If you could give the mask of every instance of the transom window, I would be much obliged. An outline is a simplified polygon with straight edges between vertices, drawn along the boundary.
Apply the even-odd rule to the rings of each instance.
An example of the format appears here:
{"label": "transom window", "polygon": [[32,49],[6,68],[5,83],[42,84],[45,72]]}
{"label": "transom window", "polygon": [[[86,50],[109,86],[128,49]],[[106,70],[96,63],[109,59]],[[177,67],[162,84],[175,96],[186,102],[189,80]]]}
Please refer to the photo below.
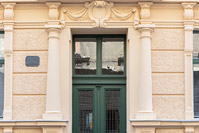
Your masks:
{"label": "transom window", "polygon": [[76,36],[74,39],[75,44],[74,45],[74,75],[95,75],[99,76],[104,75],[124,75],[125,73],[125,64],[124,60],[125,56],[124,49],[125,49],[124,40],[125,40],[124,36],[116,36],[112,37],[108,36],[91,36],[93,37],[85,36],[79,36],[81,37]]}

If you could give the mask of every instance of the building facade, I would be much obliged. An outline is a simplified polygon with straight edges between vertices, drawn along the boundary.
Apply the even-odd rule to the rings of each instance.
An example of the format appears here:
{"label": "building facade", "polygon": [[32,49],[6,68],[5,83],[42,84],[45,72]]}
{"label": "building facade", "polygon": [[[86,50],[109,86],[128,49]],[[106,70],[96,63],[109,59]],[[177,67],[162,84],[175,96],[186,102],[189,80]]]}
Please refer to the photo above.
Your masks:
{"label": "building facade", "polygon": [[137,0],[98,0],[94,1],[90,0],[57,0],[53,1],[41,0],[1,0],[0,11],[0,133],[126,133],[199,133],[199,127],[199,44],[199,5],[197,0],[186,1],[176,0],[155,0],[151,1]]}

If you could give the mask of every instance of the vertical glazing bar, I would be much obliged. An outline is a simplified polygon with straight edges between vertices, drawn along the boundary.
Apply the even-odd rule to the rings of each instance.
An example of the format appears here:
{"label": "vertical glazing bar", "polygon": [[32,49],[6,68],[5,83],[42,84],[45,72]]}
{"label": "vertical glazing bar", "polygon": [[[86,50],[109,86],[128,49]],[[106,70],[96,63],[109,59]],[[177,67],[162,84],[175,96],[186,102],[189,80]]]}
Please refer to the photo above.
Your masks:
{"label": "vertical glazing bar", "polygon": [[97,39],[97,76],[101,76],[102,72],[102,38],[100,35]]}

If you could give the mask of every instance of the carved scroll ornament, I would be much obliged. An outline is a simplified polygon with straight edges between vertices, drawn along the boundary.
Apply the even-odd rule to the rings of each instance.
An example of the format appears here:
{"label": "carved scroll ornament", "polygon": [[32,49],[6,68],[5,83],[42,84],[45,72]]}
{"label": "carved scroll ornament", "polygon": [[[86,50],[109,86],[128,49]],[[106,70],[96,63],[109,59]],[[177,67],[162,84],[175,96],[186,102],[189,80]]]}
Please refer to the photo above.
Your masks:
{"label": "carved scroll ornament", "polygon": [[80,21],[88,19],[94,22],[93,25],[93,27],[105,27],[107,26],[105,22],[109,20],[111,18],[115,20],[123,21],[127,19],[133,15],[134,13],[134,25],[137,27],[139,19],[139,15],[138,11],[136,7],[131,8],[128,12],[125,12],[125,13],[118,10],[114,7],[114,3],[113,2],[99,1],[94,1],[90,3],[88,2],[86,2],[83,9],[78,12],[73,12],[69,10],[69,9],[65,7],[61,9],[60,18],[63,21],[65,21],[67,16],[72,20],[76,21]]}

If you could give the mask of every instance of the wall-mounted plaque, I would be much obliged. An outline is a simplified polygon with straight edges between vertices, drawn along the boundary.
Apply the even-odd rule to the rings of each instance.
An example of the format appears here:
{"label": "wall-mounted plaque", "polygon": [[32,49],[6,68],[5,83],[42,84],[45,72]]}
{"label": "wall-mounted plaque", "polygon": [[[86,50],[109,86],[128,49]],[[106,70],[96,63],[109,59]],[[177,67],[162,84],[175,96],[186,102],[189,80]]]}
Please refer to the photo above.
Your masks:
{"label": "wall-mounted plaque", "polygon": [[38,56],[26,56],[25,63],[27,67],[38,67],[40,64],[40,57]]}

